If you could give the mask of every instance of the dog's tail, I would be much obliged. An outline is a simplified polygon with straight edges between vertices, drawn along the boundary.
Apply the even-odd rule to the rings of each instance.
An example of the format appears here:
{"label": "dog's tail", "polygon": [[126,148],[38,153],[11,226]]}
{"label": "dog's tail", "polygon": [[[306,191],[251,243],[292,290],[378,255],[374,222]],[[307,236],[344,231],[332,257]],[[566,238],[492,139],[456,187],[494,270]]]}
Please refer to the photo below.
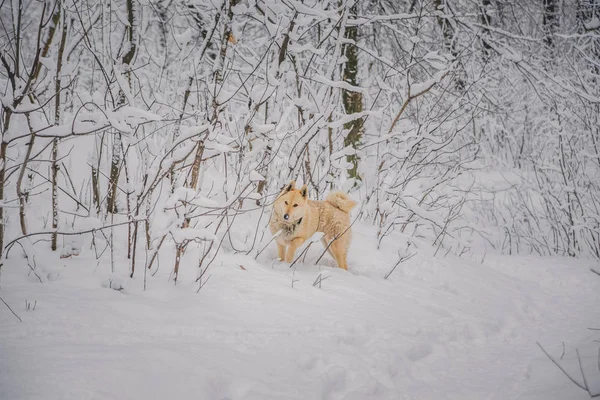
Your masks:
{"label": "dog's tail", "polygon": [[340,191],[331,191],[327,196],[325,200],[328,203],[346,213],[349,213],[358,203],[349,198],[347,194]]}

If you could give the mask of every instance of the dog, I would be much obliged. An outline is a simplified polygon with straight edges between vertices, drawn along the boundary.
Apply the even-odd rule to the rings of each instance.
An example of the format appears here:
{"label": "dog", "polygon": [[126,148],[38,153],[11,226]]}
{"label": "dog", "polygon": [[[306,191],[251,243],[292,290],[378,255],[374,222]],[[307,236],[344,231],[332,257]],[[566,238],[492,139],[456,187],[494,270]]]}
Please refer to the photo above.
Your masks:
{"label": "dog", "polygon": [[350,218],[350,212],[357,204],[344,193],[337,191],[330,192],[324,201],[315,201],[308,199],[308,190],[306,185],[296,190],[295,180],[286,185],[273,204],[273,210],[269,225],[277,243],[279,259],[289,263],[293,261],[297,249],[316,232],[325,233],[321,241],[339,267],[348,270],[347,254],[352,238]]}

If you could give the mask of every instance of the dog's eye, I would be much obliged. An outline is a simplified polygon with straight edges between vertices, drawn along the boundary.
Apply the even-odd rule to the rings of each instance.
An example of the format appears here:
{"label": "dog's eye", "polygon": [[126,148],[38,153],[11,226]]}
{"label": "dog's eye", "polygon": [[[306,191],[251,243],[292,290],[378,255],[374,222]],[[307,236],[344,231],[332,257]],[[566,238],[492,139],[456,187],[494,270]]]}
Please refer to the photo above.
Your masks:
{"label": "dog's eye", "polygon": [[298,205],[299,204],[294,204],[293,207],[297,207]]}
{"label": "dog's eye", "polygon": [[288,203],[289,202],[285,201],[285,205],[288,205]]}

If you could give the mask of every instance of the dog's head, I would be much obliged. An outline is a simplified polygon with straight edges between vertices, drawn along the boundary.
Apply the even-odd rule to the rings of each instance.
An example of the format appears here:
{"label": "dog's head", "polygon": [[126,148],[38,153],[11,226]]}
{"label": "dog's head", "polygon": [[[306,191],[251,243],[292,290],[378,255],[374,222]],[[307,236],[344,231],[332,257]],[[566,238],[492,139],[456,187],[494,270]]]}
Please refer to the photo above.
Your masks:
{"label": "dog's head", "polygon": [[303,185],[300,189],[295,189],[295,180],[286,185],[274,204],[274,212],[285,222],[293,223],[299,220],[304,216],[308,201],[308,193],[307,186]]}

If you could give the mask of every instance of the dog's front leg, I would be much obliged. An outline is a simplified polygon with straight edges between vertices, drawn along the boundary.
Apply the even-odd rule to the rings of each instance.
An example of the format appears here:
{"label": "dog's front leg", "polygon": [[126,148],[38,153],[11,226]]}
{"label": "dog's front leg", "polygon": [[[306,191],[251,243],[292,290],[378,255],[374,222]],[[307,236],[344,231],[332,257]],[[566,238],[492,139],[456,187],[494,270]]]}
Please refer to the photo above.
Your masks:
{"label": "dog's front leg", "polygon": [[277,242],[278,256],[278,257],[280,261],[284,261],[285,257],[285,252],[286,248],[285,246],[278,243]]}
{"label": "dog's front leg", "polygon": [[290,263],[294,260],[294,256],[297,249],[299,247],[305,242],[305,238],[294,238],[296,239],[292,240],[287,249],[285,260],[286,262]]}

